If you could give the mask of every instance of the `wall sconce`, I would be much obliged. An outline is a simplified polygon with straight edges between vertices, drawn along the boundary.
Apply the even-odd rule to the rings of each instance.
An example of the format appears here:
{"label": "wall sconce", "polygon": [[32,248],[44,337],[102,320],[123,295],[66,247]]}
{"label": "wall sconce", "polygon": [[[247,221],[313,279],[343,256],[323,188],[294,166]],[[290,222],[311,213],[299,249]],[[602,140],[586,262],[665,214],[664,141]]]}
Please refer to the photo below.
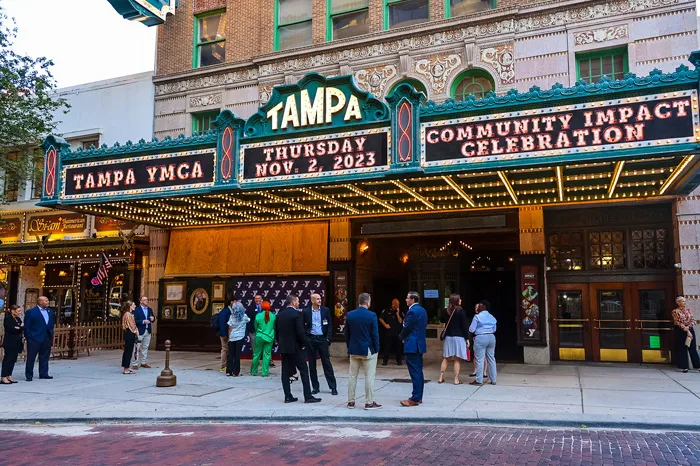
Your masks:
{"label": "wall sconce", "polygon": [[369,250],[370,246],[369,245],[366,241],[362,241],[359,245],[359,251],[362,256],[366,255]]}
{"label": "wall sconce", "polygon": [[677,269],[682,269],[682,264],[680,263],[675,263],[674,266]]}
{"label": "wall sconce", "polygon": [[409,259],[409,255],[406,253],[405,253],[401,255],[400,260],[402,264],[406,264],[407,263]]}
{"label": "wall sconce", "polygon": [[42,269],[39,274],[41,277],[45,277],[46,273],[45,269]]}

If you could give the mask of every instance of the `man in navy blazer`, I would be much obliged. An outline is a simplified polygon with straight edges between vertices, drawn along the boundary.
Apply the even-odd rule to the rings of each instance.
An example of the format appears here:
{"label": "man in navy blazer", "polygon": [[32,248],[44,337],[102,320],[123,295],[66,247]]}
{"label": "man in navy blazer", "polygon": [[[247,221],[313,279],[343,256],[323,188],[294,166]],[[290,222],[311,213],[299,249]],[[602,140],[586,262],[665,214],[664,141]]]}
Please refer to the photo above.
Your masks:
{"label": "man in navy blazer", "polygon": [[369,293],[361,293],[358,298],[358,308],[348,313],[346,317],[345,334],[346,342],[350,359],[350,366],[348,388],[348,399],[347,408],[355,408],[355,396],[358,374],[361,366],[364,370],[365,378],[365,410],[378,409],[382,407],[373,400],[373,385],[376,371],[377,357],[380,348],[377,317],[375,313],[369,310],[371,299]]}
{"label": "man in navy blazer", "polygon": [[220,339],[221,349],[220,362],[221,366],[220,370],[223,374],[226,371],[226,367],[228,354],[228,322],[232,312],[232,307],[235,301],[231,296],[229,299],[229,305],[219,312],[217,324],[218,324],[217,331],[217,335]]}
{"label": "man in navy blazer", "polygon": [[25,371],[25,376],[27,381],[32,381],[35,362],[38,354],[39,360],[39,375],[40,379],[52,379],[53,377],[49,375],[49,361],[54,332],[54,320],[53,311],[48,308],[49,302],[48,298],[41,295],[38,299],[38,305],[25,312],[24,328],[25,336],[27,343],[27,357]]}
{"label": "man in navy blazer", "polygon": [[302,312],[305,332],[308,340],[307,351],[307,356],[309,369],[310,379],[313,388],[312,394],[319,394],[320,388],[316,366],[316,359],[320,356],[326,380],[331,391],[332,395],[337,395],[337,385],[332,364],[330,360],[329,347],[331,343],[330,340],[331,317],[330,310],[326,307],[321,305],[322,299],[319,294],[312,294],[311,299],[312,306],[305,308]]}
{"label": "man in navy blazer", "polygon": [[413,387],[412,396],[406,400],[401,401],[401,405],[406,407],[417,406],[422,403],[424,386],[423,361],[423,354],[427,352],[426,336],[427,322],[428,322],[426,310],[419,304],[420,296],[416,291],[410,291],[407,295],[406,302],[409,309],[403,321],[403,328],[400,334],[400,338],[404,343],[404,353],[407,367],[412,381]]}
{"label": "man in navy blazer", "polygon": [[148,350],[151,341],[152,325],[156,319],[153,311],[148,305],[149,299],[147,296],[143,296],[140,301],[140,305],[135,308],[134,313],[134,319],[139,332],[137,349],[134,354],[134,360],[132,363],[132,369],[145,368],[152,368],[147,364]]}

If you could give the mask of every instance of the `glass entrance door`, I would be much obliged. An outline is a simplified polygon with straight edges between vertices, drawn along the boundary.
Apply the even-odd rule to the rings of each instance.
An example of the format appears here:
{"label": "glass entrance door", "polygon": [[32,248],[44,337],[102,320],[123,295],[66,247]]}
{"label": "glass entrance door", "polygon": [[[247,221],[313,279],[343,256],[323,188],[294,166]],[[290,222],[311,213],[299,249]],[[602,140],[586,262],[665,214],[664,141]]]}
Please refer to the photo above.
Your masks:
{"label": "glass entrance door", "polygon": [[591,284],[591,294],[594,298],[592,304],[593,329],[592,336],[592,344],[596,349],[593,356],[593,361],[616,362],[626,362],[630,360],[628,352],[630,333],[633,329],[631,324],[632,320],[632,308],[629,296],[629,287],[621,283],[611,284]]}
{"label": "glass entrance door", "polygon": [[588,302],[588,285],[581,285],[555,285],[550,294],[550,300],[555,306],[552,321],[552,331],[553,343],[557,348],[559,360],[591,360],[589,307]]}

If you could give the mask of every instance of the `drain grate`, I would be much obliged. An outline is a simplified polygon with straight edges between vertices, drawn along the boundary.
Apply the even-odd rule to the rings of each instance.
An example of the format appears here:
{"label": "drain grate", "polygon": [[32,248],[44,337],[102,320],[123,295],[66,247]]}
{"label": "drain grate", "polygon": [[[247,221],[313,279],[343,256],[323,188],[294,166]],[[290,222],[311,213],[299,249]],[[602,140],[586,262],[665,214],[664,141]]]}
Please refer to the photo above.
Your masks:
{"label": "drain grate", "polygon": [[[396,383],[412,383],[411,379],[404,379],[396,378],[394,379],[389,379],[389,382]],[[426,384],[430,382],[430,380],[424,380],[424,384]]]}

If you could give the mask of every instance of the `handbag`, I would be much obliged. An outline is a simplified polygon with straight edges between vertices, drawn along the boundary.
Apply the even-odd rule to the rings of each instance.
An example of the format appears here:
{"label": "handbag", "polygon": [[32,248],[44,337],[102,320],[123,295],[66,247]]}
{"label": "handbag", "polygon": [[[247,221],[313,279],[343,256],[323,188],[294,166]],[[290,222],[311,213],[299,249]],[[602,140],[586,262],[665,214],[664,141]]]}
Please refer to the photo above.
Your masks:
{"label": "handbag", "polygon": [[687,336],[685,340],[685,346],[689,348],[690,348],[692,342],[692,338],[691,336]]}
{"label": "handbag", "polygon": [[449,318],[442,331],[440,335],[440,340],[443,341],[445,340],[446,336],[446,332],[449,325],[452,319],[452,318],[457,311],[457,309],[455,308]]}

